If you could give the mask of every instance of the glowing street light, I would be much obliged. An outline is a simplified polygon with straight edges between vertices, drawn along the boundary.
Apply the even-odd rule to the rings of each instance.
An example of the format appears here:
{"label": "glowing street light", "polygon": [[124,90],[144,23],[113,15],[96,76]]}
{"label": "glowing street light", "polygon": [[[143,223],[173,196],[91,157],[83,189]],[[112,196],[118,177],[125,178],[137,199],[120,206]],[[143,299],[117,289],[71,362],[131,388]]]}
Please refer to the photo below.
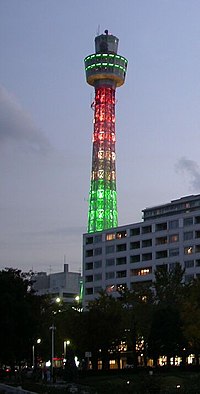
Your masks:
{"label": "glowing street light", "polygon": [[70,340],[66,340],[65,342],[64,340],[64,359],[66,359],[67,350],[67,346],[71,345],[70,344]]}

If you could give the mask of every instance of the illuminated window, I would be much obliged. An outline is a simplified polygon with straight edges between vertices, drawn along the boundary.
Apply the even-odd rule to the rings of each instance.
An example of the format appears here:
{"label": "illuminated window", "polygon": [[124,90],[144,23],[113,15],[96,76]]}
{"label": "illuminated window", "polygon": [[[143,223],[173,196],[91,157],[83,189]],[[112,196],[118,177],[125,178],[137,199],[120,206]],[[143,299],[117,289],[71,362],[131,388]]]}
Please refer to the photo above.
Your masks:
{"label": "illuminated window", "polygon": [[125,230],[117,233],[116,234],[116,238],[119,239],[123,238],[127,236],[127,232]]}
{"label": "illuminated window", "polygon": [[187,247],[185,247],[184,250],[184,254],[188,255],[186,254],[192,254],[193,252],[193,247],[191,246]]}
{"label": "illuminated window", "polygon": [[169,242],[172,243],[180,241],[179,240],[179,234],[172,234],[174,235],[170,235],[169,238]]}
{"label": "illuminated window", "polygon": [[136,276],[143,276],[148,275],[152,273],[152,267],[146,267],[148,268],[138,269],[131,270],[131,275]]}
{"label": "illuminated window", "polygon": [[115,239],[115,233],[109,233],[111,234],[106,234],[106,241],[113,240]]}

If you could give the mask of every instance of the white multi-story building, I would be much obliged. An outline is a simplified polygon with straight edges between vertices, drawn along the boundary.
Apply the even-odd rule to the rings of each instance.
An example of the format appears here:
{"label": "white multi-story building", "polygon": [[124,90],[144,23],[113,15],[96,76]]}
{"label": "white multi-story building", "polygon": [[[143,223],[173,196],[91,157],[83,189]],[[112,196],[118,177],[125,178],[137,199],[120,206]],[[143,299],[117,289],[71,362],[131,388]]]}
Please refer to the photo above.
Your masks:
{"label": "white multi-story building", "polygon": [[76,297],[81,297],[82,279],[81,274],[76,272],[69,272],[68,264],[64,264],[64,271],[62,272],[52,273],[48,275],[46,272],[39,272],[34,275],[33,279],[34,283],[33,287],[37,294],[40,295],[49,294],[52,298],[52,299],[56,300],[56,298],[60,298],[64,302],[70,303],[75,301]]}
{"label": "white multi-story building", "polygon": [[198,195],[193,195],[174,200],[166,204],[149,208],[143,209],[143,221],[95,233],[88,233],[83,235],[83,268],[84,290],[84,303],[97,298],[100,290],[106,290],[114,295],[119,287],[126,284],[129,289],[133,289],[138,283],[146,284],[151,283],[154,279],[154,272],[157,267],[161,265],[167,265],[169,269],[173,269],[174,265],[179,262],[185,270],[184,277],[185,283],[189,283],[194,278],[200,276],[200,194]]}

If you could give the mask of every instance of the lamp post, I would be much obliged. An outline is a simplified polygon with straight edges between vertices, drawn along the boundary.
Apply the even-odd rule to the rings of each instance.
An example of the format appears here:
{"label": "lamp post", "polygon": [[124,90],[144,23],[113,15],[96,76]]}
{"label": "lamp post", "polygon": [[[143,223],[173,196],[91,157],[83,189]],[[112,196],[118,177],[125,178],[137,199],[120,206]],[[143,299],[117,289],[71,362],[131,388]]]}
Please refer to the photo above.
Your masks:
{"label": "lamp post", "polygon": [[70,345],[70,340],[66,340],[65,342],[64,340],[64,359],[66,359],[67,351],[67,346]]}
{"label": "lamp post", "polygon": [[[34,370],[35,364],[35,344],[33,344],[32,347],[32,367]],[[39,337],[36,341],[36,344],[40,344],[41,343],[41,339]]]}
{"label": "lamp post", "polygon": [[54,337],[56,328],[54,324],[54,322],[51,327],[48,328],[51,330],[51,367],[52,377],[53,377],[54,361]]}

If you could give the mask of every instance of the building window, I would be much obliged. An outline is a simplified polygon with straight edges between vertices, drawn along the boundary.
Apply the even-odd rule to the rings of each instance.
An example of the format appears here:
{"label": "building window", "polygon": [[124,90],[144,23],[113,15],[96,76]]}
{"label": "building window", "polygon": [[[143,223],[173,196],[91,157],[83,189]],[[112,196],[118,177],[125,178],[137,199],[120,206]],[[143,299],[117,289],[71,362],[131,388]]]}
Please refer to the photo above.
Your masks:
{"label": "building window", "polygon": [[112,270],[111,272],[106,272],[106,280],[110,279],[114,279],[115,278],[115,274]]}
{"label": "building window", "polygon": [[152,260],[152,253],[146,253],[142,254],[142,261],[145,261]]}
{"label": "building window", "polygon": [[94,243],[93,242],[93,237],[87,237],[86,240],[86,245]]}
{"label": "building window", "polygon": [[96,274],[94,276],[94,281],[97,281],[102,280],[102,274],[100,273]]}
{"label": "building window", "polygon": [[136,227],[138,228],[134,228],[130,229],[130,236],[135,236],[140,235],[140,227]]}
{"label": "building window", "polygon": [[169,242],[172,243],[180,241],[179,240],[179,234],[173,234],[169,236]]}
{"label": "building window", "polygon": [[167,244],[167,236],[162,236],[164,237],[160,237],[156,238],[156,245],[160,245]]}
{"label": "building window", "polygon": [[86,250],[85,255],[87,257],[92,257],[93,255],[93,249],[89,249],[91,250]]}
{"label": "building window", "polygon": [[191,283],[194,279],[194,275],[190,274],[192,275],[185,275],[185,283],[187,284]]}
{"label": "building window", "polygon": [[99,248],[95,248],[94,250],[94,254],[95,256],[103,254],[102,253],[102,249],[100,246]]}
{"label": "building window", "polygon": [[169,249],[169,257],[172,257],[180,255],[179,254],[179,248],[172,248],[174,249]]}
{"label": "building window", "polygon": [[106,241],[114,240],[115,238],[115,233],[110,233],[106,234]]}
{"label": "building window", "polygon": [[135,263],[140,262],[140,255],[132,255],[134,256],[130,256],[130,263]]}
{"label": "building window", "polygon": [[116,274],[116,278],[122,278],[126,277],[126,270],[122,270],[124,271],[117,271]]}
{"label": "building window", "polygon": [[200,245],[195,245],[195,251],[196,253],[200,253]]}
{"label": "building window", "polygon": [[168,257],[167,250],[162,250],[164,251],[160,251],[156,252],[156,259],[167,258]]}
{"label": "building window", "polygon": [[117,252],[126,251],[126,244],[120,244],[116,245],[116,250]]}
{"label": "building window", "polygon": [[183,225],[185,226],[189,226],[193,224],[193,217],[186,217],[188,218],[184,218],[183,221]]}
{"label": "building window", "polygon": [[123,257],[117,258],[116,261],[116,265],[119,265],[126,264],[126,257],[125,256]]}
{"label": "building window", "polygon": [[195,224],[200,224],[200,216],[196,216],[195,219]]}
{"label": "building window", "polygon": [[146,239],[142,241],[142,247],[145,247],[143,248],[147,247],[151,247],[152,245],[152,239]]}
{"label": "building window", "polygon": [[100,260],[96,261],[94,263],[94,268],[97,269],[102,267],[102,261]]}
{"label": "building window", "polygon": [[184,240],[184,241],[193,239],[193,231],[187,231],[189,232],[184,232],[183,236]]}
{"label": "building window", "polygon": [[156,229],[155,227],[156,231],[162,231],[167,230],[167,222],[164,222],[156,224]]}
{"label": "building window", "polygon": [[98,286],[94,287],[94,293],[97,294],[101,292],[102,291],[102,287],[101,286]]}
{"label": "building window", "polygon": [[145,234],[153,232],[152,231],[152,227],[153,226],[150,225],[142,227],[142,234]]}
{"label": "building window", "polygon": [[174,263],[170,263],[169,266],[169,270],[172,271],[175,269],[178,263],[176,262],[172,262]]}
{"label": "building window", "polygon": [[93,288],[86,288],[85,290],[85,294],[88,295],[94,294],[93,293]]}
{"label": "building window", "polygon": [[96,235],[94,238],[94,243],[98,243],[102,242],[102,235]]}
{"label": "building window", "polygon": [[140,248],[140,241],[135,241],[137,242],[131,242],[130,245],[130,249],[136,249]]}
{"label": "building window", "polygon": [[200,238],[200,231],[195,231],[195,238]]}
{"label": "building window", "polygon": [[115,259],[113,258],[111,259],[106,259],[106,266],[111,266],[115,265]]}
{"label": "building window", "polygon": [[93,262],[89,262],[91,263],[86,263],[85,268],[85,270],[92,270],[93,268]]}
{"label": "building window", "polygon": [[191,246],[187,247],[184,248],[184,254],[186,255],[194,253],[193,252],[193,247]]}
{"label": "building window", "polygon": [[190,268],[194,267],[194,260],[187,260],[189,261],[185,261],[184,264],[185,268]]}
{"label": "building window", "polygon": [[127,236],[127,233],[125,229],[124,231],[118,232],[116,234],[116,238],[119,239],[123,238]]}
{"label": "building window", "polygon": [[169,229],[172,230],[173,229],[177,229],[179,226],[179,220],[177,219],[175,220],[173,220],[169,221]]}
{"label": "building window", "polygon": [[200,267],[200,259],[197,259],[196,262],[196,267]]}
{"label": "building window", "polygon": [[115,249],[114,245],[109,245],[107,246],[106,247],[106,254],[113,253],[114,253]]}
{"label": "building window", "polygon": [[152,273],[152,267],[146,267],[148,268],[138,269],[131,270],[131,276],[143,276],[148,275]]}
{"label": "building window", "polygon": [[89,275],[85,277],[85,281],[88,283],[89,282],[93,282],[93,275]]}

